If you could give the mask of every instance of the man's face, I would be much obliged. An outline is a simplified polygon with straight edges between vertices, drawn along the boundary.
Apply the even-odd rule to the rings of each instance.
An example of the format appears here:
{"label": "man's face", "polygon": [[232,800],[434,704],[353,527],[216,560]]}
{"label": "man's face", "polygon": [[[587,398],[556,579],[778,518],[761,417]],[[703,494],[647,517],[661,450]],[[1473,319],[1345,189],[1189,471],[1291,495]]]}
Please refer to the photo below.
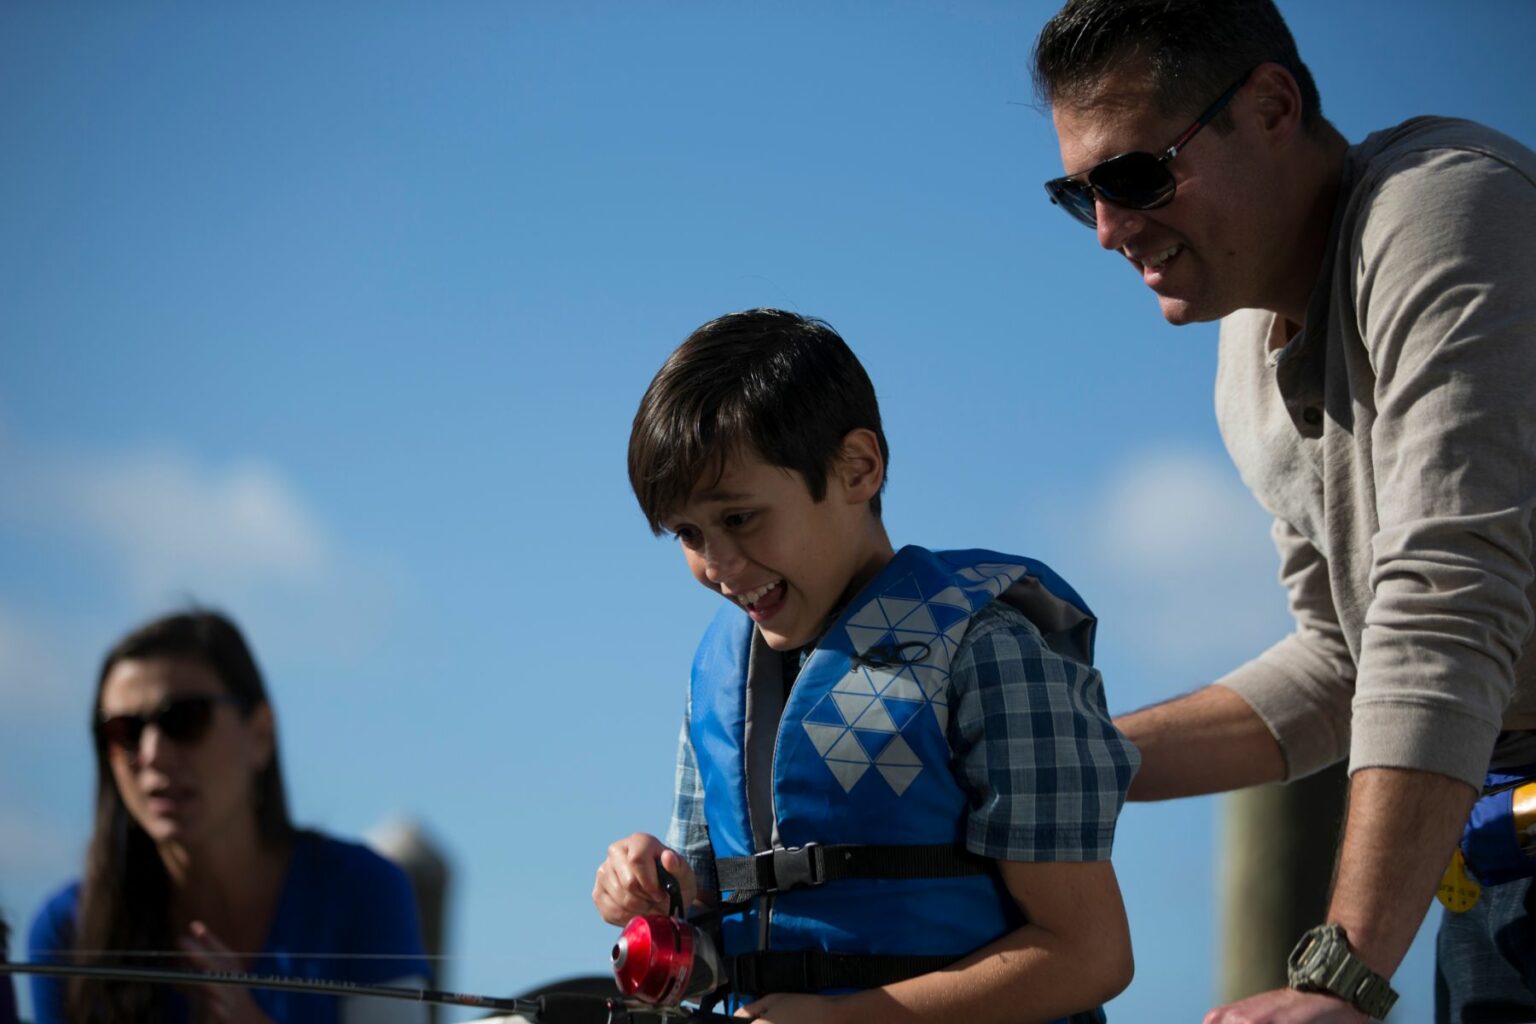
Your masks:
{"label": "man's face", "polygon": [[753,454],[727,458],[721,478],[702,481],[682,508],[663,519],[664,527],[678,538],[690,570],[699,583],[746,609],[771,647],[779,651],[796,649],[816,639],[848,591],[871,578],[867,501],[852,500],[837,471],[828,474],[826,497],[815,502],[800,473],[766,463]]}
{"label": "man's face", "polygon": [[[1120,252],[1158,298],[1164,316],[1173,325],[1216,319],[1240,308],[1263,304],[1274,245],[1273,229],[1266,223],[1261,147],[1244,129],[1245,89],[1236,95],[1228,108],[1235,116],[1238,129],[1224,136],[1207,126],[1167,165],[1176,180],[1176,193],[1170,203],[1152,210],[1128,210],[1098,200],[1098,240],[1104,248]],[[1189,117],[1168,118],[1156,112],[1155,98],[1144,74],[1124,71],[1109,75],[1092,95],[1052,109],[1066,174],[1079,175],[1112,156],[1137,150],[1160,154],[1189,126]]]}

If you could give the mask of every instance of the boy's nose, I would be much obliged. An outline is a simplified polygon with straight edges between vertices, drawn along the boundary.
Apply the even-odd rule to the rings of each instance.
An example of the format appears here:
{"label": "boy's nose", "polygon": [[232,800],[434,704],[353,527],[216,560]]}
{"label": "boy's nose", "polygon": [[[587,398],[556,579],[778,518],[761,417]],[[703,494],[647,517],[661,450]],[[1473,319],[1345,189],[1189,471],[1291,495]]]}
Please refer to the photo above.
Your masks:
{"label": "boy's nose", "polygon": [[711,583],[718,586],[731,579],[739,570],[743,562],[739,549],[729,542],[720,541],[707,544],[704,552],[705,574]]}

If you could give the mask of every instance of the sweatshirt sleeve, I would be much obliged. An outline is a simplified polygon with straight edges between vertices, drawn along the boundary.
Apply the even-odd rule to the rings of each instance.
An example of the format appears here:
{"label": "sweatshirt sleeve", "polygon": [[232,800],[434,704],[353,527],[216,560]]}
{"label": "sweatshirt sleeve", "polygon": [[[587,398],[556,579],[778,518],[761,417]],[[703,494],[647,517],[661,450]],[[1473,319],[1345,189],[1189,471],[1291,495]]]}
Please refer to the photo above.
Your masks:
{"label": "sweatshirt sleeve", "polygon": [[1469,149],[1439,148],[1407,154],[1379,177],[1351,253],[1360,331],[1376,378],[1374,423],[1370,432],[1378,529],[1371,541],[1370,600],[1358,655],[1349,768],[1402,767],[1427,770],[1479,785],[1514,687],[1514,666],[1532,630],[1532,516],[1536,501],[1536,184],[1523,171],[1491,155]]}
{"label": "sweatshirt sleeve", "polygon": [[1254,709],[1275,737],[1285,757],[1287,780],[1305,776],[1343,759],[1350,750],[1350,711],[1355,679],[1354,666],[1332,600],[1326,561],[1311,543],[1285,521],[1276,518],[1271,533],[1280,557],[1280,575],[1297,628],[1292,634],[1217,682],[1235,691]]}

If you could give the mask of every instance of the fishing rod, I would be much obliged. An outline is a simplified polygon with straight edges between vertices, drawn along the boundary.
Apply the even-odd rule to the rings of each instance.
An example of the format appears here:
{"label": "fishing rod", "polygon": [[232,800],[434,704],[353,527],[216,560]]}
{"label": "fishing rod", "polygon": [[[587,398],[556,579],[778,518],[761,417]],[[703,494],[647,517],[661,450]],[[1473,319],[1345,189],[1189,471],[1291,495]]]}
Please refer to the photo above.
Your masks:
{"label": "fishing rod", "polygon": [[605,1012],[604,1024],[726,1024],[734,1018],[710,1011],[717,997],[729,987],[729,972],[708,932],[686,919],[680,883],[655,859],[659,882],[668,896],[669,912],[632,918],[611,950],[611,964],[620,996],[555,991],[532,997],[506,998],[435,990],[233,971],[197,971],[142,967],[0,962],[0,975],[19,974],[192,985],[226,985],[336,996],[364,996],[451,1006],[464,1006],[518,1015],[535,1024],[596,1024],[595,1012]]}
{"label": "fishing rod", "polygon": [[532,998],[507,998],[434,990],[240,972],[205,972],[171,969],[0,962],[0,975],[27,974],[62,977],[195,985],[222,985],[281,990],[333,996],[365,996],[440,1005],[469,1007],[519,1015],[536,1024],[585,1024],[595,1019],[594,1012],[606,1012],[606,1024],[665,1024],[724,1024],[732,1019],[724,1015],[680,1006],[655,1005],[632,999],[588,994],[551,992]]}

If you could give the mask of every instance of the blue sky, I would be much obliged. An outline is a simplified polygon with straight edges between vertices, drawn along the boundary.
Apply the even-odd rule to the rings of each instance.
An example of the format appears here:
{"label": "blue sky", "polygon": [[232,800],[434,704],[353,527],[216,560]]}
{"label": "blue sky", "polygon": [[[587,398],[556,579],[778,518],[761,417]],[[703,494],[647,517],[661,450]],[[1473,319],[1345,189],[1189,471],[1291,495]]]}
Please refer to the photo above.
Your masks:
{"label": "blue sky", "polygon": [[[293,805],[300,822],[354,837],[395,814],[422,821],[455,865],[446,986],[497,994],[604,967],[612,933],[590,910],[591,873],[610,839],[664,824],[689,654],[713,604],[666,542],[651,538],[626,486],[628,420],[651,373],[692,327],[724,311],[773,304],[829,319],[863,358],[880,393],[893,454],[885,516],[894,541],[1013,550],[1049,560],[1101,613],[1100,654],[1112,709],[1125,711],[1216,677],[1287,630],[1264,518],[1227,465],[1212,419],[1215,325],[1168,328],[1137,277],[1046,201],[1039,182],[1059,172],[1049,119],[1032,106],[1026,56],[1053,3],[649,3],[0,4],[0,913],[19,924],[76,868],[88,826],[93,768],[85,723],[98,658],[129,625],[191,599],[225,608],[244,625],[273,688]],[[1282,4],[1334,121],[1351,140],[1419,113],[1471,116],[1536,142],[1528,41],[1536,36],[1536,5],[1359,1]],[[1196,1020],[1208,1005],[1214,977],[1215,800],[1130,809],[1115,850],[1137,944],[1138,979],[1112,1008],[1119,1020]],[[1428,1013],[1428,960],[1420,947],[1399,977],[1406,1021]]]}

